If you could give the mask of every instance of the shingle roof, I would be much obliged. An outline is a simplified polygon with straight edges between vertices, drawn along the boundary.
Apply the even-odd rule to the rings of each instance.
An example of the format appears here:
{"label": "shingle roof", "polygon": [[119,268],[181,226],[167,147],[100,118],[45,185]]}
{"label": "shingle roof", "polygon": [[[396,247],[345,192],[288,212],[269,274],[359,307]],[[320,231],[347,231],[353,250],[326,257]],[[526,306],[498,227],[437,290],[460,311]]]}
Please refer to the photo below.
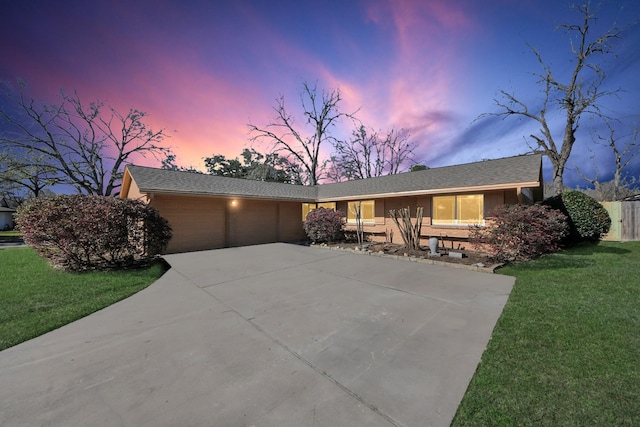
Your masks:
{"label": "shingle roof", "polygon": [[369,196],[396,193],[402,193],[421,192],[430,193],[468,187],[492,186],[510,184],[536,183],[540,181],[541,155],[534,154],[476,162],[472,163],[428,169],[427,170],[332,184],[319,185],[318,198],[321,200],[336,199],[354,196]]}
{"label": "shingle roof", "polygon": [[430,169],[426,170],[346,182],[305,186],[223,177],[218,176],[129,165],[128,170],[142,193],[158,192],[259,198],[304,201],[328,200],[379,196],[402,193],[431,193],[448,191],[458,191],[464,188],[507,185],[538,185],[540,179],[541,155],[536,154],[512,157]]}
{"label": "shingle roof", "polygon": [[166,170],[132,165],[126,166],[141,192],[146,193],[156,192],[163,193],[175,193],[205,195],[228,196],[276,199],[283,199],[301,201],[315,201],[317,191],[315,187],[225,177],[181,171]]}

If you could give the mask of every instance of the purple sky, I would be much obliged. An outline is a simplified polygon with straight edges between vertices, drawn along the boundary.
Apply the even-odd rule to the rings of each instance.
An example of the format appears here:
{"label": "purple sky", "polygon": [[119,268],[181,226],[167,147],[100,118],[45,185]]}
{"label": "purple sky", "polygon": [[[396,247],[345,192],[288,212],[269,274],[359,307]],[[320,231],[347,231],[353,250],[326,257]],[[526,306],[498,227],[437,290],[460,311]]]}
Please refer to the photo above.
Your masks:
{"label": "purple sky", "polygon": [[[571,69],[569,39],[556,27],[563,23],[580,23],[580,17],[570,7],[571,2],[553,0],[421,1],[181,1],[2,1],[0,20],[0,80],[14,82],[18,77],[26,81],[30,95],[40,100],[54,100],[59,89],[76,90],[84,101],[99,99],[123,111],[133,106],[149,113],[148,123],[157,129],[165,128],[180,165],[203,168],[202,158],[217,153],[234,157],[250,145],[246,123],[264,125],[272,119],[275,100],[281,93],[293,111],[299,106],[298,93],[303,81],[317,82],[319,88],[341,88],[344,112],[359,110],[357,117],[370,127],[384,130],[393,126],[406,129],[419,145],[416,161],[433,167],[501,157],[528,152],[524,137],[537,129],[532,123],[512,118],[475,120],[480,114],[499,111],[493,101],[500,89],[511,91],[534,107],[541,96],[533,73],[541,70],[527,43],[537,48],[559,76]],[[621,134],[640,126],[640,26],[629,26],[616,48],[617,59],[611,56],[604,65],[608,72],[607,88],[626,91],[604,102],[608,112],[622,119]],[[605,1],[599,9],[594,34],[600,34],[615,21],[622,27],[640,18],[640,3],[636,0]],[[598,123],[586,117],[564,178],[571,185],[585,185],[573,171],[575,164],[592,174],[590,129]],[[598,151],[600,177],[609,178],[614,165],[607,151]],[[640,167],[640,154],[630,170],[637,177]],[[349,136],[352,124],[345,121],[342,133]],[[255,146],[261,152],[268,147]]]}

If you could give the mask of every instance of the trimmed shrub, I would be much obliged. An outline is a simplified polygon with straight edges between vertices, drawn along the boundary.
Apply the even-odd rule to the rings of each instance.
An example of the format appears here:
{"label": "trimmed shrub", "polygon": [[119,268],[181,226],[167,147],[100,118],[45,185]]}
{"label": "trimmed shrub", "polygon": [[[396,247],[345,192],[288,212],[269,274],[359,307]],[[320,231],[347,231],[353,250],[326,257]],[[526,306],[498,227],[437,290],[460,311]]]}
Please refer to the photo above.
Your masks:
{"label": "trimmed shrub", "polygon": [[308,237],[314,242],[326,242],[340,240],[344,237],[344,220],[342,212],[320,207],[309,212],[303,224],[304,230]]}
{"label": "trimmed shrub", "polygon": [[112,197],[77,195],[63,195],[50,198],[36,198],[22,205],[18,210],[16,217],[16,223],[27,244],[35,249],[55,266],[69,270],[82,270],[119,268],[148,264],[154,257],[165,249],[172,235],[171,229],[166,219],[161,217],[156,209],[136,200],[124,200]]}
{"label": "trimmed shrub", "polygon": [[528,260],[559,250],[563,239],[569,230],[566,218],[560,211],[538,204],[533,206],[517,205],[504,205],[496,209],[489,214],[492,219],[489,225],[485,227],[477,226],[470,227],[470,243],[475,246],[489,246],[497,260],[502,261]]}
{"label": "trimmed shrub", "polygon": [[601,204],[591,197],[584,193],[579,191],[568,191],[559,195],[551,197],[545,200],[543,204],[560,211],[568,217],[569,233],[566,239],[566,244],[574,244],[583,241],[587,241],[594,242],[600,240],[601,237],[609,231],[611,223],[610,217],[608,213]]}

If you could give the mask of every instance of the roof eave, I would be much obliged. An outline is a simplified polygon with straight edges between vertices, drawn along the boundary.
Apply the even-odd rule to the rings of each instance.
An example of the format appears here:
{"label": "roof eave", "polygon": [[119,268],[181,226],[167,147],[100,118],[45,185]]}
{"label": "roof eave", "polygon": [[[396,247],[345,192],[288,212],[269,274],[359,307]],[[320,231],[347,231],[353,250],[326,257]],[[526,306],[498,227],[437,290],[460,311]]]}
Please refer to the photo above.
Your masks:
{"label": "roof eave", "polygon": [[529,182],[525,182],[476,186],[443,188],[423,190],[418,190],[402,192],[364,194],[360,195],[355,195],[336,197],[328,197],[318,198],[316,202],[344,201],[347,200],[356,200],[366,198],[374,199],[392,197],[403,197],[438,194],[449,193],[456,193],[482,191],[499,190],[523,188],[535,188],[540,186],[540,181],[533,181]]}
{"label": "roof eave", "polygon": [[170,190],[162,189],[140,188],[140,193],[153,194],[187,195],[228,198],[239,198],[259,200],[275,200],[299,202],[323,202],[353,200],[365,198],[370,198],[375,199],[393,197],[404,197],[450,193],[457,193],[481,191],[501,190],[523,188],[535,188],[540,186],[540,181],[533,181],[529,182],[525,182],[477,186],[440,188],[436,189],[420,190],[402,192],[382,193],[376,193],[335,197],[310,198],[300,197],[273,197],[232,193],[219,193]]}
{"label": "roof eave", "polygon": [[316,198],[290,197],[272,197],[257,195],[252,195],[228,193],[223,193],[201,192],[193,191],[173,190],[161,189],[139,188],[141,193],[149,195],[153,194],[158,195],[158,194],[177,195],[187,195],[203,197],[216,197],[232,199],[233,198],[238,198],[258,200],[276,200],[281,201],[304,202],[316,202]]}

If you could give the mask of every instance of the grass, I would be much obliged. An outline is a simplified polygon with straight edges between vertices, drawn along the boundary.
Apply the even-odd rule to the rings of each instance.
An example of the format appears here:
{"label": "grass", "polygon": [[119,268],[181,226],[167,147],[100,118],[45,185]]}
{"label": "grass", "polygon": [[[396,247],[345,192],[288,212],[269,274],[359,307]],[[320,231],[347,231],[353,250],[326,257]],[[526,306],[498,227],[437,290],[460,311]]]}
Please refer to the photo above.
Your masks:
{"label": "grass", "polygon": [[10,347],[62,326],[119,301],[137,292],[151,284],[163,274],[165,268],[161,263],[157,263],[146,269],[119,271],[101,271],[81,273],[71,273],[52,269],[43,258],[39,257],[30,247],[0,249],[0,350]]}
{"label": "grass", "polygon": [[499,272],[516,277],[516,283],[491,339],[454,419],[452,426],[640,426],[640,242],[617,243],[605,242],[595,246],[582,246],[533,261],[504,268]]}

